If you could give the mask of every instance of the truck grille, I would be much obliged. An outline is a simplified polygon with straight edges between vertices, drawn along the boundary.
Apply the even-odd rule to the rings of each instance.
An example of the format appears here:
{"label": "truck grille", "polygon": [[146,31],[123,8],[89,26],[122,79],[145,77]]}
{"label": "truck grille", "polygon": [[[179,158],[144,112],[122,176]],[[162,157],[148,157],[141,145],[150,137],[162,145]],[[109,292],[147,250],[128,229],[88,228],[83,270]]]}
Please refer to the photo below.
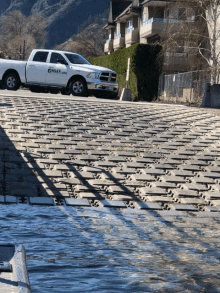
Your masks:
{"label": "truck grille", "polygon": [[102,81],[109,82],[116,82],[116,75],[115,73],[103,72],[102,72],[100,76],[100,80]]}

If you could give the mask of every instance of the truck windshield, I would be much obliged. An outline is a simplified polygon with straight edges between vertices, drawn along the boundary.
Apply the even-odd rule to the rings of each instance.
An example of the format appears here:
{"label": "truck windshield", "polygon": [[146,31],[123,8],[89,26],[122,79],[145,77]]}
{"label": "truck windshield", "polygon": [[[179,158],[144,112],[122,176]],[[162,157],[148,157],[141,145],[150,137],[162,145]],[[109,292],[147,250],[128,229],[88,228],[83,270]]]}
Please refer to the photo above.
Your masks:
{"label": "truck windshield", "polygon": [[65,53],[65,55],[72,64],[90,64],[86,59],[79,55],[67,53]]}

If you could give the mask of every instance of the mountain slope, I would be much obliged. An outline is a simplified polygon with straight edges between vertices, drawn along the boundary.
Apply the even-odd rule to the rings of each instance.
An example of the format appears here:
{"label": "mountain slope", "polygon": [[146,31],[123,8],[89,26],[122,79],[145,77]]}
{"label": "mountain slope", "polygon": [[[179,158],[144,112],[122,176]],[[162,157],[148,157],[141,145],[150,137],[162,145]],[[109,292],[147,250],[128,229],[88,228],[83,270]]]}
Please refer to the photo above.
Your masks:
{"label": "mountain slope", "polygon": [[[109,8],[110,0],[12,0],[11,8],[8,0],[0,0],[0,12],[6,11],[8,8],[8,11],[17,9],[26,15],[40,13],[47,19],[48,23],[47,27],[48,33],[48,40],[45,46],[47,48],[52,48],[54,45],[63,43],[73,35],[77,33],[79,26],[87,20],[88,20],[91,15],[96,15],[100,13]],[[16,4],[13,6],[12,4]]]}

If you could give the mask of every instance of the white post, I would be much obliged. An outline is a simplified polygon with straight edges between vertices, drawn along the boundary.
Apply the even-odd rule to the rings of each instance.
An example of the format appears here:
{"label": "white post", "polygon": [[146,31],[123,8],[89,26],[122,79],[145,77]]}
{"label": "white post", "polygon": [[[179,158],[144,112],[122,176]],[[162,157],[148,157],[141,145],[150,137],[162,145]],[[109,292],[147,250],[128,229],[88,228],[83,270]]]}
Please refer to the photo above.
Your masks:
{"label": "white post", "polygon": [[126,80],[126,89],[128,89],[129,78],[130,68],[130,56],[128,59],[127,69]]}
{"label": "white post", "polygon": [[133,100],[131,98],[131,92],[129,88],[128,87],[129,81],[130,65],[130,58],[128,58],[127,70],[126,77],[126,86],[127,87],[123,88],[122,93],[120,99],[120,101],[125,100],[125,101],[129,101]]}

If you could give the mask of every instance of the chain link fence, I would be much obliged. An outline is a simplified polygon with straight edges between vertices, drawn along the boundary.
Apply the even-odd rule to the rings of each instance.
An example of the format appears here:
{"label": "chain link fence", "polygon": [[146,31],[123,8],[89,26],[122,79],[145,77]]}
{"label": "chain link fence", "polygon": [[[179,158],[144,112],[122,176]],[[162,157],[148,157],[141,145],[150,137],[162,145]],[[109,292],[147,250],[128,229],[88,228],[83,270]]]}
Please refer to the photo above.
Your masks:
{"label": "chain link fence", "polygon": [[159,97],[163,97],[167,99],[170,98],[176,98],[177,102],[179,98],[184,98],[187,92],[187,90],[190,91],[191,99],[192,100],[197,100],[197,101],[203,97],[206,89],[206,84],[211,82],[211,78],[210,73],[209,75],[207,71],[194,71],[190,72],[176,74],[164,75],[160,75],[159,80],[158,95]]}

